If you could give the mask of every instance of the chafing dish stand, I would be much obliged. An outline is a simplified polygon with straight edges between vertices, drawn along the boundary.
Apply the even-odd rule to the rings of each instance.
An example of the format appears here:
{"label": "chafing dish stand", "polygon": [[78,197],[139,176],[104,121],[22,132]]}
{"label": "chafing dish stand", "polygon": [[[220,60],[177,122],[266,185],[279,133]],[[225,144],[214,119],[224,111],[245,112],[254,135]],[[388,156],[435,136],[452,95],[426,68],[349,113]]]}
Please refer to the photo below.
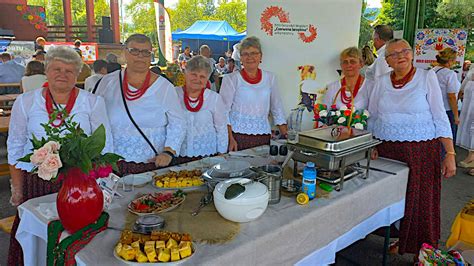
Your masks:
{"label": "chafing dish stand", "polygon": [[298,137],[295,143],[288,142],[290,152],[285,163],[289,161],[290,157],[294,161],[293,174],[296,178],[298,172],[297,167],[298,162],[305,163],[309,161],[313,162],[319,167],[332,171],[338,171],[340,176],[339,181],[335,187],[338,191],[343,189],[345,172],[347,167],[364,159],[368,160],[366,165],[365,174],[360,175],[364,180],[369,176],[370,160],[371,153],[374,147],[381,143],[381,141],[374,139],[369,131],[353,129],[350,132],[346,127],[334,126],[329,127],[316,129],[298,133]]}

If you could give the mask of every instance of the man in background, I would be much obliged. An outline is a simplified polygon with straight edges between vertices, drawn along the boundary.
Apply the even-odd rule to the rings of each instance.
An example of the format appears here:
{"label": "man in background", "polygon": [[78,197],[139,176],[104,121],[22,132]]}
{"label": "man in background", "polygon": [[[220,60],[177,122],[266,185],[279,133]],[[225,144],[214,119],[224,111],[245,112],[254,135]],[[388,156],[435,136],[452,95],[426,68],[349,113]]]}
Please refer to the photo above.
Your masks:
{"label": "man in background", "polygon": [[[0,83],[20,83],[25,71],[25,67],[19,64],[14,61],[12,55],[6,52],[0,54],[0,60],[3,64],[0,64]],[[0,94],[16,94],[20,93],[20,89],[18,85],[18,87],[4,87],[0,88]]]}
{"label": "man in background", "polygon": [[391,71],[392,71],[385,59],[385,43],[392,39],[393,39],[393,31],[390,26],[386,25],[378,25],[374,28],[373,39],[374,46],[377,51],[377,57],[372,65],[369,66],[366,71],[365,78],[371,81],[374,81],[380,76]]}
{"label": "man in background", "polygon": [[85,82],[84,89],[90,92],[92,92],[94,89],[97,83],[102,77],[108,73],[107,70],[107,63],[105,60],[99,59],[94,62],[92,66],[94,73],[94,74],[89,77],[85,79]]}

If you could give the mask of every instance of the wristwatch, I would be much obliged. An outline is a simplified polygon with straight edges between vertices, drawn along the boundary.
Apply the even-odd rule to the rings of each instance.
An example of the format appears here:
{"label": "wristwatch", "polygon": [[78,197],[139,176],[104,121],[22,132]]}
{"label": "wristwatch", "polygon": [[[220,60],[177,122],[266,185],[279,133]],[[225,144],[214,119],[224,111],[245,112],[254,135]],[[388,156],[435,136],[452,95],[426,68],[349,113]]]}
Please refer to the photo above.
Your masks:
{"label": "wristwatch", "polygon": [[176,157],[175,154],[170,151],[164,150],[166,151],[161,152],[164,153],[170,156],[171,158],[171,162],[170,164],[175,161]]}

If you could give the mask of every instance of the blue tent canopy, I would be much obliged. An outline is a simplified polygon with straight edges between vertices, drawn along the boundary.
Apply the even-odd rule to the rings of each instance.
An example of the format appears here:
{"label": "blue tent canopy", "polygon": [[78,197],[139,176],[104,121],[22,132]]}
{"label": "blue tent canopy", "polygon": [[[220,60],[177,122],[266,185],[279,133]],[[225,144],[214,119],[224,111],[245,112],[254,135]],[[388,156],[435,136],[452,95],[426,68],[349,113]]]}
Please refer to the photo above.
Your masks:
{"label": "blue tent canopy", "polygon": [[176,31],[172,33],[172,40],[191,39],[209,40],[224,41],[239,41],[245,37],[245,34],[239,33],[232,28],[226,21],[196,21],[192,26],[185,30],[181,31]]}

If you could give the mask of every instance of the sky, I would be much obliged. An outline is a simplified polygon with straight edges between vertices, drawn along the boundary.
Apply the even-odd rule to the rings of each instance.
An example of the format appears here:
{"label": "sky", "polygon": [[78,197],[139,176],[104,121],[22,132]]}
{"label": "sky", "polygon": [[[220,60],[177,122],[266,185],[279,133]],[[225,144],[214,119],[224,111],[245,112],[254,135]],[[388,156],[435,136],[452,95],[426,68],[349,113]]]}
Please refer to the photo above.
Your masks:
{"label": "sky", "polygon": [[[381,6],[380,0],[368,0],[368,7],[376,7],[380,8]],[[166,7],[171,6],[175,6],[178,1],[179,0],[165,0],[165,5]],[[123,0],[123,3],[126,4],[130,2],[130,0]]]}

